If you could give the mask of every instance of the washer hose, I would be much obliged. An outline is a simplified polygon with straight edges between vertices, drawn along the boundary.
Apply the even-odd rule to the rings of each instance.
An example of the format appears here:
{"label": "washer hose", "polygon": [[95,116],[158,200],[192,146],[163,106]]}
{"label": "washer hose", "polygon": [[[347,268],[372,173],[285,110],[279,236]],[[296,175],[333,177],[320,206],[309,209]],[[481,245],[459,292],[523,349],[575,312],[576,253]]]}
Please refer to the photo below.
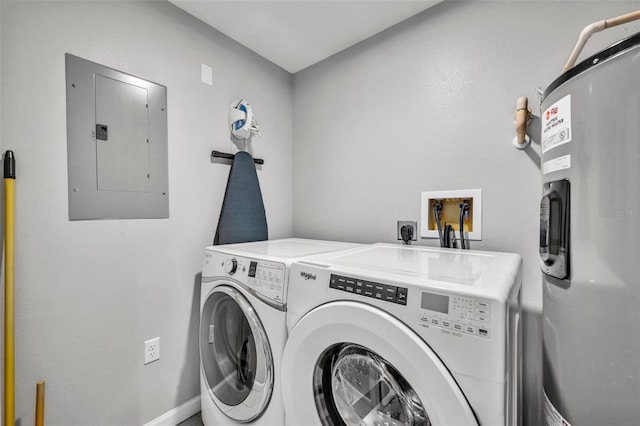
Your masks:
{"label": "washer hose", "polygon": [[465,201],[458,206],[460,206],[459,229],[461,245],[462,250],[463,249],[467,249],[465,241],[464,232],[464,219],[470,207],[469,201]]}
{"label": "washer hose", "polygon": [[442,229],[440,219],[440,213],[443,207],[441,201],[438,200],[434,205],[433,208],[434,217],[436,222],[441,247],[445,247],[444,242]]}

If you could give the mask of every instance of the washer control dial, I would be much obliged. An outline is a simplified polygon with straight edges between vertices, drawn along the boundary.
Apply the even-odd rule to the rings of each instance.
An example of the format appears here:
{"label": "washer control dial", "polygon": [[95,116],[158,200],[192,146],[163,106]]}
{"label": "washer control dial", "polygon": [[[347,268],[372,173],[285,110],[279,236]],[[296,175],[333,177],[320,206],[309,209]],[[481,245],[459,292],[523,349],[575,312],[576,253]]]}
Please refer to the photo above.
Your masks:
{"label": "washer control dial", "polygon": [[232,258],[225,261],[224,266],[224,271],[230,275],[232,275],[236,272],[238,264],[237,260],[234,258]]}

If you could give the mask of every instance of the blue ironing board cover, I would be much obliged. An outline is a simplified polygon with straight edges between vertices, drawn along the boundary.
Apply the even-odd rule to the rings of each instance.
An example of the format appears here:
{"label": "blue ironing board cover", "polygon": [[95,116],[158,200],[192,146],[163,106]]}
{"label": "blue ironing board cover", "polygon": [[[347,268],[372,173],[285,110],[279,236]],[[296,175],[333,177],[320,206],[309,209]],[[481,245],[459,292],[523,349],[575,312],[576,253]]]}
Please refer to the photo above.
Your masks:
{"label": "blue ironing board cover", "polygon": [[248,152],[242,151],[236,153],[231,167],[217,228],[213,243],[215,245],[268,240],[268,231],[264,205],[254,160]]}

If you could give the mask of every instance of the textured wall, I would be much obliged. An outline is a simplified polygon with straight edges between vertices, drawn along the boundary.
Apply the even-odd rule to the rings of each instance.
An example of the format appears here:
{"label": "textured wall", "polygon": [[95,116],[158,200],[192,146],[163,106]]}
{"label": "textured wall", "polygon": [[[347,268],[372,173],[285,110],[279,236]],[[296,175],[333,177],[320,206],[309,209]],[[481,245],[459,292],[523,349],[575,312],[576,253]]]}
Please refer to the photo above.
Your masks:
{"label": "textured wall", "polygon": [[[265,164],[259,172],[272,238],[292,236],[292,88],[291,75],[166,2],[62,2],[2,2],[2,149],[14,149],[17,159],[16,252],[16,414],[22,425],[33,424],[35,385],[41,378],[47,382],[46,419],[47,425],[142,425],[199,394],[199,357],[197,347],[199,284],[203,248],[212,242],[230,166],[209,161],[211,149],[233,152],[227,129],[227,110],[234,98],[246,97],[253,106],[264,135],[253,142],[254,155],[265,159]],[[69,53],[168,86],[168,119],[170,219],[159,220],[68,221],[64,54]],[[158,336],[161,340],[161,360],[143,366],[143,341]],[[214,67],[214,87],[200,83],[200,63]]]}
{"label": "textured wall", "polygon": [[[420,220],[420,191],[481,188],[483,192],[483,241],[470,244],[474,249],[517,252],[524,257],[526,416],[530,424],[538,425],[541,351],[540,340],[541,280],[538,263],[538,213],[540,192],[539,143],[522,152],[513,148],[515,103],[519,95],[528,95],[534,114],[539,116],[539,98],[534,88],[545,87],[560,74],[581,29],[589,23],[640,8],[640,2],[487,2],[448,1],[299,73],[294,76],[294,234],[299,237],[313,237],[360,242],[396,242],[396,220]],[[586,51],[593,54],[618,39],[640,30],[638,21],[594,36]],[[539,119],[534,118],[530,134],[539,142]],[[420,240],[417,244],[436,245],[435,240]]]}

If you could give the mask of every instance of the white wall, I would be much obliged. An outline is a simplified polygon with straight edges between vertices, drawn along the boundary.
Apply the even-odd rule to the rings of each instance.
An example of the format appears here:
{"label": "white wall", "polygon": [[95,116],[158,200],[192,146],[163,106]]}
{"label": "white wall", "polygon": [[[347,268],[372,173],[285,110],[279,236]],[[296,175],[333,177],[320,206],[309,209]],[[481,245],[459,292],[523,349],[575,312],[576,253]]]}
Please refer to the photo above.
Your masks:
{"label": "white wall", "polygon": [[[640,8],[640,2],[496,2],[448,1],[299,73],[294,75],[294,232],[295,236],[364,242],[396,242],[396,220],[420,220],[420,191],[481,188],[483,192],[483,241],[471,243],[473,249],[519,252],[524,258],[525,355],[526,371],[525,415],[530,425],[540,425],[538,391],[540,387],[541,345],[540,341],[541,281],[537,248],[540,186],[539,142],[523,153],[512,147],[516,98],[527,95],[535,115],[539,117],[539,99],[534,87],[544,88],[558,76],[582,28],[589,23]],[[640,23],[633,23],[594,36],[586,51],[594,53],[616,40],[640,30]],[[540,120],[535,118],[530,132],[538,142]],[[418,244],[437,245],[437,240],[419,240]]]}
{"label": "white wall", "polygon": [[[259,173],[272,239],[292,235],[292,88],[291,75],[166,2],[66,2],[2,1],[2,150],[13,149],[17,158],[16,243],[16,416],[23,425],[34,423],[35,383],[46,379],[46,424],[51,425],[133,425],[147,422],[199,394],[199,358],[197,346],[199,283],[203,249],[213,238],[230,166],[209,162],[211,149],[234,152],[227,130],[227,107],[235,98],[246,97],[253,107],[264,135],[253,143],[255,156],[266,160]],[[68,221],[64,54],[69,53],[168,86],[170,219],[161,220]],[[158,336],[161,340],[161,360],[143,367],[143,341]],[[214,67],[214,87],[200,83],[200,63]]]}

